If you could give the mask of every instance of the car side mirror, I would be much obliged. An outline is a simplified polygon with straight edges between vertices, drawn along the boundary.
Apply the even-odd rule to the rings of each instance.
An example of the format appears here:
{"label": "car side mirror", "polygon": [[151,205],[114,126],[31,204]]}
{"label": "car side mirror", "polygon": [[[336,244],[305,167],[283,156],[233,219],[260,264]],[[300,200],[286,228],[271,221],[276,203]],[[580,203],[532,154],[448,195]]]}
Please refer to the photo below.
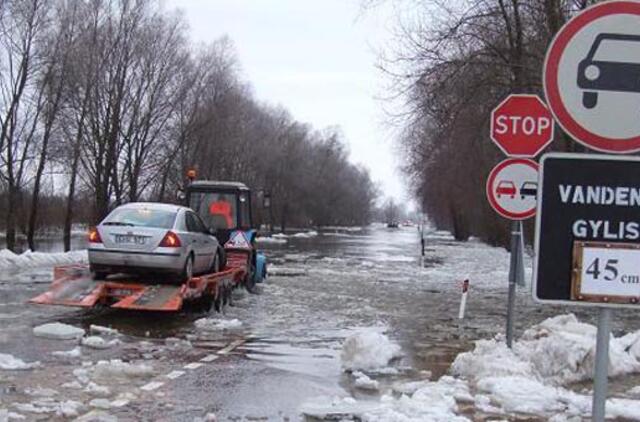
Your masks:
{"label": "car side mirror", "polygon": [[211,228],[207,229],[206,233],[211,235],[214,236],[216,235],[216,230],[214,228]]}

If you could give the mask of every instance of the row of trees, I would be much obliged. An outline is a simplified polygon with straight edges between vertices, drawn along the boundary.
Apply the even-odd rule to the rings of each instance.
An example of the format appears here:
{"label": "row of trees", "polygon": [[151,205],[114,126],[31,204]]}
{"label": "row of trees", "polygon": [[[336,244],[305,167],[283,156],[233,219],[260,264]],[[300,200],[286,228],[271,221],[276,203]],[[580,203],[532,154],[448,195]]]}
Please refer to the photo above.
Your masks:
{"label": "row of trees", "polygon": [[[493,244],[507,244],[508,224],[491,210],[485,198],[485,181],[490,170],[503,156],[489,139],[490,111],[509,93],[534,93],[542,96],[541,73],[546,50],[552,38],[566,20],[576,13],[597,1],[589,0],[473,0],[443,1],[396,0],[411,8],[411,15],[403,15],[398,28],[400,42],[394,52],[383,57],[382,65],[394,81],[395,94],[405,100],[405,113],[401,116],[404,129],[400,142],[404,149],[405,171],[424,210],[439,228],[451,229],[457,239],[465,239],[473,234]],[[559,130],[552,148],[565,151],[579,151],[580,147]]]}
{"label": "row of trees", "polygon": [[[377,192],[366,170],[350,163],[338,129],[320,131],[294,120],[285,110],[259,103],[241,77],[231,40],[223,37],[206,46],[195,46],[188,41],[186,24],[179,13],[165,11],[157,0],[0,0],[0,197],[7,249],[15,249],[17,232],[24,229],[30,249],[40,226],[63,225],[65,248],[69,249],[71,224],[77,221],[96,223],[119,203],[142,200],[174,201],[188,168],[197,167],[200,178],[244,181],[255,190],[264,189],[271,191],[274,217],[281,224],[366,224]],[[52,202],[58,205],[55,213],[48,212]]]}

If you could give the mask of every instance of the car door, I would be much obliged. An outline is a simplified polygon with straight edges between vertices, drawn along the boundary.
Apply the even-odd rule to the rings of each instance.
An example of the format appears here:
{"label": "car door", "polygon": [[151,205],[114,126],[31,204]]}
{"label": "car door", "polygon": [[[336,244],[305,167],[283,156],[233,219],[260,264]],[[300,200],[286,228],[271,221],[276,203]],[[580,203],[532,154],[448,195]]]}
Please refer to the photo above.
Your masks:
{"label": "car door", "polygon": [[198,218],[196,214],[190,211],[187,211],[186,216],[187,229],[191,239],[191,243],[194,253],[195,258],[194,263],[194,272],[201,273],[207,271],[211,265],[213,256],[210,251],[211,245],[211,241],[203,235],[204,226]]}
{"label": "car door", "polygon": [[218,241],[212,236],[200,217],[195,213],[192,214],[195,221],[197,231],[197,235],[199,238],[199,245],[201,245],[201,252],[203,260],[203,271],[208,271],[212,266],[217,251]]}

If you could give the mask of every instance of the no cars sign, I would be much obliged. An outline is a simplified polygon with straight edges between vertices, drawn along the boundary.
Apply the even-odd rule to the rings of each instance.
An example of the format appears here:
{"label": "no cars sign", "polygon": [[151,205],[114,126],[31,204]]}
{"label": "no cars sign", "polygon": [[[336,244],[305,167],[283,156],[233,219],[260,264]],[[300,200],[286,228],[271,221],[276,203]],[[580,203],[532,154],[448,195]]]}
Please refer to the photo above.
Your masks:
{"label": "no cars sign", "polygon": [[486,192],[489,203],[497,213],[506,218],[513,220],[522,220],[527,219],[535,215],[536,209],[537,184],[538,176],[538,163],[528,159],[507,159],[498,164],[489,175],[486,186]]}
{"label": "no cars sign", "polygon": [[544,67],[543,82],[548,105],[556,120],[569,135],[579,142],[595,150],[614,153],[627,153],[640,151],[640,45],[640,2],[625,0],[612,0],[595,5],[577,15],[561,28],[548,49]]}

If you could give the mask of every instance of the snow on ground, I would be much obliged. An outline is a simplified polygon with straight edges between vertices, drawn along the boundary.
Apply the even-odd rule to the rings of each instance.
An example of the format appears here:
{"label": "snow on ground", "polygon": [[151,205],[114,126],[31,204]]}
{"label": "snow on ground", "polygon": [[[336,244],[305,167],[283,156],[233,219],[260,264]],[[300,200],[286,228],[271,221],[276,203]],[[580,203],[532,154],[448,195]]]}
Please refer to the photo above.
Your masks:
{"label": "snow on ground", "polygon": [[0,353],[0,369],[7,370],[25,370],[34,368],[40,366],[40,362],[27,363],[20,359],[15,357],[10,354]]}
{"label": "snow on ground", "polygon": [[257,237],[255,241],[259,244],[278,244],[283,245],[281,244],[285,244],[289,241],[285,238],[267,237]]}
{"label": "snow on ground", "polygon": [[[384,391],[379,401],[365,400],[358,401],[350,397],[339,399],[318,398],[303,405],[301,411],[308,415],[318,417],[354,416],[367,421],[429,421],[468,420],[460,414],[460,405],[503,416],[526,415],[560,420],[591,417],[591,396],[574,392],[567,388],[570,383],[592,379],[594,363],[596,327],[579,321],[572,313],[550,318],[526,330],[510,351],[502,339],[478,340],[474,350],[459,354],[450,367],[449,374],[436,381],[421,381],[397,384],[389,391]],[[354,385],[358,388],[380,388],[378,384],[359,370],[384,365],[400,352],[399,348],[377,330],[355,333],[344,342],[342,354],[343,368],[353,370]],[[640,372],[640,330],[617,338],[611,338],[609,376],[614,376]],[[640,420],[640,401],[626,398],[610,398],[607,403],[607,417]]]}
{"label": "snow on ground", "polygon": [[66,324],[56,322],[54,323],[47,323],[33,328],[33,334],[37,337],[60,340],[65,340],[78,339],[84,336],[86,330]]}
{"label": "snow on ground", "polygon": [[277,233],[272,235],[271,238],[274,239],[280,240],[293,238],[298,239],[307,239],[314,238],[318,236],[318,232],[316,231],[310,230],[312,231],[307,231],[290,234],[281,233]]}
{"label": "snow on ground", "polygon": [[350,336],[344,341],[341,354],[342,367],[346,370],[352,371],[359,370],[378,370],[387,367],[390,362],[394,359],[402,356],[400,346],[393,342],[385,335],[381,333],[381,329],[377,327],[376,328],[362,329]]}
{"label": "snow on ground", "polygon": [[27,251],[21,254],[16,254],[7,249],[2,249],[0,252],[0,269],[4,270],[16,268],[25,268],[43,266],[51,266],[64,264],[83,263],[88,262],[88,256],[86,250],[56,253],[47,253]]}
{"label": "snow on ground", "polygon": [[207,318],[202,318],[195,321],[195,325],[198,329],[206,331],[236,330],[242,328],[242,322],[237,319],[225,320],[227,319]]}

